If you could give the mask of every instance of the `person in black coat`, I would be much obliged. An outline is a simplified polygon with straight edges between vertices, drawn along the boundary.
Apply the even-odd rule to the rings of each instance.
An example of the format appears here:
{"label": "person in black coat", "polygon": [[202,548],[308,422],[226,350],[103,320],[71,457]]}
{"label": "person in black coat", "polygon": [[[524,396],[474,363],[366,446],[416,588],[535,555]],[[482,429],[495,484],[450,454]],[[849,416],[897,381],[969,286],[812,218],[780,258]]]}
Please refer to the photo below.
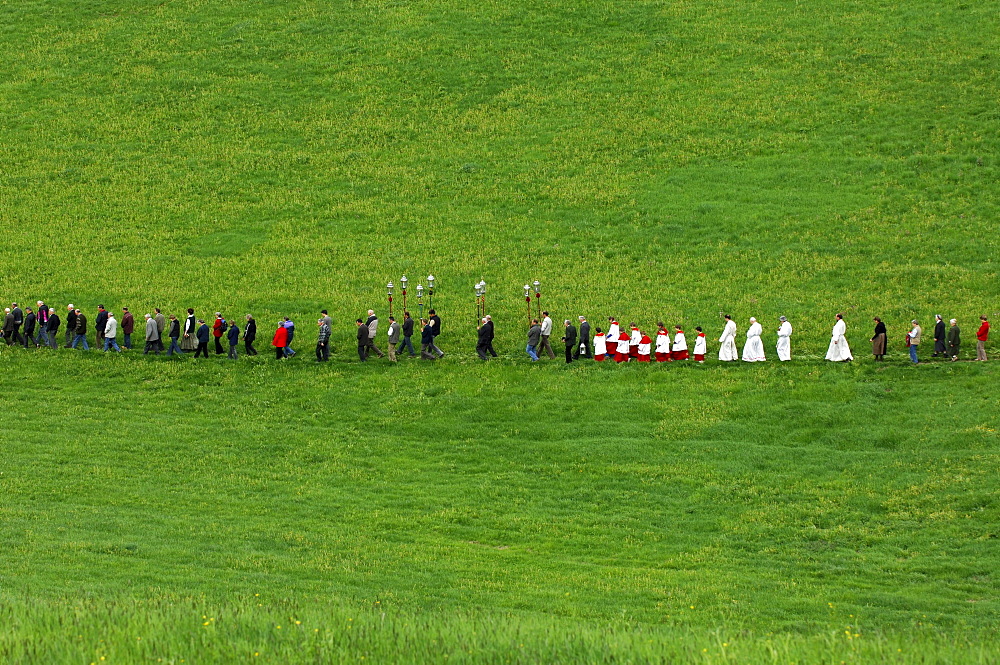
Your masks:
{"label": "person in black coat", "polygon": [[934,332],[934,350],[931,357],[947,357],[946,338],[946,327],[942,315],[935,315],[936,321]]}
{"label": "person in black coat", "polygon": [[108,312],[103,305],[98,305],[98,313],[95,318],[95,346],[99,348],[103,346],[103,343],[108,316]]}
{"label": "person in black coat", "polygon": [[579,357],[592,358],[592,351],[590,325],[584,316],[578,316],[580,322],[579,329],[579,347],[574,350],[573,360],[579,359]]}
{"label": "person in black coat", "polygon": [[23,340],[19,331],[24,322],[24,314],[16,302],[12,304],[11,314],[13,318],[14,327],[10,337],[10,343],[19,344],[23,344]]}
{"label": "person in black coat", "polygon": [[178,343],[181,333],[181,326],[180,322],[175,315],[170,315],[168,325],[167,323],[168,336],[170,340],[170,345],[166,356],[172,356],[175,351],[182,356],[184,352]]}
{"label": "person in black coat", "polygon": [[73,304],[69,304],[68,307],[65,337],[65,348],[71,348],[71,345],[75,338],[77,323],[77,318],[76,311]]}
{"label": "person in black coat", "polygon": [[194,358],[200,357],[198,355],[203,353],[206,359],[209,357],[208,352],[208,346],[211,335],[211,331],[203,319],[199,319],[198,322],[200,325],[197,330],[196,336],[198,342]]}
{"label": "person in black coat", "polygon": [[38,344],[35,341],[36,316],[34,312],[31,308],[26,308],[25,312],[24,327],[23,344],[25,348],[28,348],[29,343],[34,344],[35,348],[38,348]]}
{"label": "person in black coat", "polygon": [[[482,319],[481,324],[478,329],[478,339],[476,349],[478,356],[483,360],[488,360],[487,352],[492,350],[493,326],[489,316]],[[493,356],[497,356],[494,351]]]}
{"label": "person in black coat", "polygon": [[404,311],[404,318],[402,324],[402,334],[403,338],[397,349],[397,354],[401,353],[404,348],[408,349],[410,357],[414,357],[416,355],[411,340],[413,334],[414,322],[409,311]]}
{"label": "person in black coat", "polygon": [[565,320],[564,323],[565,329],[565,333],[562,339],[565,344],[565,355],[566,363],[571,363],[573,359],[573,354],[574,350],[578,352],[577,345],[577,331],[575,326],[573,326],[570,320]]}
{"label": "person in black coat", "polygon": [[237,359],[238,356],[237,351],[237,347],[239,342],[240,332],[239,326],[234,322],[229,325],[227,332],[227,338],[229,346],[228,357],[232,359]]}
{"label": "person in black coat", "polygon": [[257,331],[256,321],[249,313],[246,317],[247,323],[243,335],[245,350],[248,355],[253,356],[259,354],[253,345],[256,337]]}
{"label": "person in black coat", "polygon": [[57,349],[58,345],[56,338],[61,322],[59,317],[54,309],[50,311],[45,331],[47,335],[48,345],[53,349]]}
{"label": "person in black coat", "polygon": [[445,354],[437,345],[436,340],[441,332],[441,320],[434,309],[430,309],[429,312],[429,322],[431,325],[433,339],[430,351],[437,354],[437,358],[443,358]]}
{"label": "person in black coat", "polygon": [[426,359],[435,360],[436,358],[432,350],[434,347],[434,328],[431,322],[427,319],[421,319],[421,343],[422,349],[420,354],[422,359]]}
{"label": "person in black coat", "polygon": [[369,345],[369,334],[367,325],[361,319],[357,319],[356,322],[358,328],[357,333],[357,340],[359,359],[363,362],[367,360],[367,348]]}

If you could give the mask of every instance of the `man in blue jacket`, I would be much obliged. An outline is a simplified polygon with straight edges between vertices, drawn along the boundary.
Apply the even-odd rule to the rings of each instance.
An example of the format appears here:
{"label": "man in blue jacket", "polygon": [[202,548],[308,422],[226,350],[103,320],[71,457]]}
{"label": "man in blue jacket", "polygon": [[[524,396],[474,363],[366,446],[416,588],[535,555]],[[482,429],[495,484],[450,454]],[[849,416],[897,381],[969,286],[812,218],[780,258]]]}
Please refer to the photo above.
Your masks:
{"label": "man in blue jacket", "polygon": [[199,327],[196,333],[198,344],[196,349],[195,358],[199,357],[199,354],[203,353],[206,359],[209,357],[208,352],[208,345],[211,334],[211,331],[203,319],[198,319]]}

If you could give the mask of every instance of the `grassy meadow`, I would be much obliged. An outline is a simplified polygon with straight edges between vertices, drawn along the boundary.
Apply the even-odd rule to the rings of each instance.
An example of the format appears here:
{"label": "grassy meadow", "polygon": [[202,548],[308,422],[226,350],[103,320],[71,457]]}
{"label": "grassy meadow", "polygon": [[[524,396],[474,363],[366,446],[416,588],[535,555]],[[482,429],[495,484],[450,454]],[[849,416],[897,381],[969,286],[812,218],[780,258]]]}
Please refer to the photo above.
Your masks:
{"label": "grassy meadow", "polygon": [[[66,1],[0,3],[0,266],[0,299],[118,309],[257,315],[262,356],[233,363],[0,348],[6,398],[0,417],[0,661],[7,662],[800,662],[994,662],[998,657],[998,402],[995,363],[906,363],[901,339],[910,318],[957,317],[969,358],[980,313],[998,321],[998,3],[994,2],[585,2],[581,3]],[[794,324],[793,364],[632,366],[527,364],[522,285],[536,278],[553,318],[619,319],[706,327],[713,359],[723,312],[763,321],[769,354],[779,314]],[[355,363],[353,320],[371,306],[385,316],[385,284],[406,273],[412,288],[433,272],[447,358],[437,363]],[[501,357],[484,365],[475,359],[473,282],[485,278]],[[299,357],[279,364],[266,354],[269,325],[282,313],[296,319]],[[821,361],[836,311],[845,312],[856,363],[835,366]],[[322,307],[334,317],[334,361],[311,364],[312,321]],[[889,325],[890,362],[871,364],[866,343],[874,314]]]}

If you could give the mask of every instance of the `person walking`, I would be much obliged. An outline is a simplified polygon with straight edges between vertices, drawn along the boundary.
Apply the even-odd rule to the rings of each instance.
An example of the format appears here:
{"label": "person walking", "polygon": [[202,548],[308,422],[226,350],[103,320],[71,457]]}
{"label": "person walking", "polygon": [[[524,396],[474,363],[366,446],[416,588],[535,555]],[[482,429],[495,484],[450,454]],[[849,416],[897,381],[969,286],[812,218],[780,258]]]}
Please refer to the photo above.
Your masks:
{"label": "person walking", "polygon": [[946,336],[946,327],[943,318],[940,314],[935,314],[934,342],[934,349],[931,357],[947,357]]}
{"label": "person walking", "polygon": [[578,356],[579,350],[577,347],[577,330],[570,320],[564,320],[565,333],[562,339],[565,345],[565,359],[567,364],[571,363],[573,360],[574,351]]}
{"label": "person walking", "polygon": [[495,337],[494,325],[491,315],[486,315],[482,320],[478,330],[477,353],[482,360],[487,360],[489,356],[497,357],[497,354],[493,347],[493,341]]}
{"label": "person walking", "polygon": [[790,361],[791,357],[790,344],[790,337],[793,331],[791,325],[785,316],[779,316],[780,325],[777,331],[777,342],[776,349],[779,361]]}
{"label": "person walking", "polygon": [[11,311],[9,307],[5,309],[5,314],[2,331],[5,343],[9,346],[13,343],[13,339],[15,327],[14,317]]}
{"label": "person walking", "polygon": [[357,349],[360,361],[364,362],[367,361],[368,338],[368,329],[363,320],[359,318],[356,322],[358,330],[357,333]]}
{"label": "person walking", "polygon": [[532,319],[530,327],[527,336],[527,340],[526,351],[532,362],[536,362],[540,359],[537,354],[537,349],[541,336],[541,327],[537,319]]}
{"label": "person walking", "polygon": [[286,352],[288,335],[288,331],[283,320],[279,320],[276,330],[272,339],[272,344],[275,348],[276,360],[286,359],[288,357]]}
{"label": "person walking", "polygon": [[35,332],[37,321],[36,316],[32,308],[28,307],[25,311],[23,342],[25,349],[28,348],[29,343],[34,345],[37,349],[37,344],[35,341]]}
{"label": "person walking", "polygon": [[119,325],[112,312],[108,312],[105,324],[105,330],[103,338],[103,351],[106,352],[112,347],[116,352],[121,353],[121,349],[117,342],[117,337]]}
{"label": "person walking", "polygon": [[584,316],[578,316],[579,326],[579,347],[574,350],[573,360],[576,360],[582,357],[586,359],[592,357],[591,326]]}
{"label": "person walking", "polygon": [[913,327],[907,335],[907,344],[911,361],[914,365],[919,364],[918,355],[918,347],[921,341],[922,329],[918,324],[918,320],[915,319],[911,322]]}
{"label": "person walking", "polygon": [[420,358],[424,359],[434,360],[438,357],[434,355],[433,350],[435,348],[434,341],[434,327],[431,320],[425,318],[420,320],[421,326],[421,351]]}
{"label": "person walking", "polygon": [[946,335],[947,347],[948,356],[953,362],[958,360],[961,340],[960,337],[960,330],[956,319],[952,318]]}
{"label": "person walking", "polygon": [[486,350],[489,330],[487,326],[487,320],[484,316],[480,321],[477,327],[477,344],[475,348],[477,355],[480,359],[485,361],[489,359]]}
{"label": "person walking", "polygon": [[164,351],[165,349],[163,340],[166,329],[166,320],[159,307],[154,308],[155,313],[153,317],[157,327],[158,338],[157,343],[160,351]]}
{"label": "person walking", "polygon": [[383,357],[385,355],[376,347],[375,342],[377,333],[378,319],[373,310],[368,310],[368,317],[365,323],[369,335],[366,347],[366,357],[374,352],[379,358]]}
{"label": "person walking", "polygon": [[51,309],[49,313],[46,324],[46,334],[48,346],[54,350],[58,349],[58,343],[56,340],[57,335],[60,327],[61,321],[55,309]]}
{"label": "person walking", "polygon": [[485,350],[491,357],[496,358],[498,355],[493,346],[493,342],[495,338],[495,329],[491,314],[485,316],[486,322],[486,326],[488,329],[486,346]]}
{"label": "person walking", "polygon": [[323,353],[323,361],[329,361],[330,347],[329,338],[332,334],[332,319],[328,314],[326,309],[321,311],[321,321],[327,326],[329,331],[326,342],[322,347]]}
{"label": "person walking", "polygon": [[182,334],[180,345],[181,350],[186,351],[195,351],[197,347],[197,321],[196,321],[193,308],[187,308],[188,315],[183,325]]}
{"label": "person walking", "polygon": [[318,319],[318,334],[316,352],[316,356],[317,362],[324,362],[328,360],[329,356],[329,340],[331,333],[330,318],[325,316]]}
{"label": "person walking", "polygon": [[387,331],[388,340],[387,341],[388,346],[387,351],[390,362],[397,362],[396,353],[396,348],[400,341],[401,328],[393,316],[389,316],[389,325]]}
{"label": "person walking", "polygon": [[234,322],[230,323],[226,334],[229,347],[228,354],[228,358],[235,360],[239,359],[237,350],[240,338],[240,327]]}
{"label": "person walking", "polygon": [[196,332],[197,345],[194,358],[198,358],[202,353],[205,359],[209,358],[208,346],[211,335],[211,331],[203,318],[196,321],[199,325]]}
{"label": "person walking", "polygon": [[760,336],[762,333],[762,326],[757,321],[755,317],[750,317],[749,321],[750,325],[746,333],[746,340],[742,354],[742,360],[745,362],[762,362],[766,361],[764,349]]}
{"label": "person walking", "polygon": [[445,354],[437,345],[437,339],[442,330],[441,325],[441,318],[437,314],[435,310],[431,309],[429,312],[429,316],[428,321],[431,326],[432,338],[432,352],[437,354],[437,358],[443,358]]}
{"label": "person walking", "polygon": [[43,345],[48,346],[47,329],[49,310],[46,304],[42,301],[37,301],[36,306],[37,333],[35,340],[36,347]]}
{"label": "person walking", "polygon": [[65,338],[65,348],[71,348],[74,339],[76,334],[77,320],[77,316],[75,307],[71,302],[67,307],[67,312]]}
{"label": "person walking", "polygon": [[873,337],[871,338],[872,346],[872,352],[876,362],[882,362],[886,353],[887,347],[887,335],[886,328],[880,317],[875,316],[874,319],[875,325]]}
{"label": "person walking", "polygon": [[[169,321],[168,336],[170,340],[170,344],[167,353],[168,357],[172,356],[175,351],[179,355],[183,355],[184,351],[178,343],[178,340],[181,335],[181,324],[174,314],[170,314]],[[159,345],[162,349],[162,344]]]}
{"label": "person walking", "polygon": [[704,364],[707,347],[707,342],[705,333],[703,331],[701,326],[695,326],[696,335],[694,348],[693,350],[694,360],[702,364]]}
{"label": "person walking", "polygon": [[595,331],[593,353],[593,359],[597,362],[603,362],[607,353],[607,339],[600,327],[596,327]]}
{"label": "person walking", "polygon": [[78,308],[74,310],[75,315],[76,327],[74,332],[75,334],[71,347],[75,349],[78,344],[82,343],[83,350],[89,350],[89,348],[86,337],[87,331],[87,318]]}
{"label": "person walking", "polygon": [[23,341],[20,331],[24,321],[24,313],[15,301],[12,305],[11,313],[13,317],[14,325],[12,336],[12,343],[22,345]]}
{"label": "person walking", "polygon": [[145,342],[143,354],[145,355],[153,351],[155,355],[159,355],[160,351],[160,337],[156,321],[149,313],[144,315],[145,324],[144,329],[144,340]]}
{"label": "person walking", "polygon": [[985,345],[988,340],[990,325],[985,315],[980,316],[981,324],[977,332],[977,356],[976,360],[984,362],[988,360],[985,351]]}
{"label": "person walking", "polygon": [[737,325],[727,313],[724,317],[726,321],[723,332],[720,338],[719,360],[724,361],[737,361],[739,358],[735,341],[735,337],[737,332]]}
{"label": "person walking", "polygon": [[292,349],[291,344],[294,337],[295,329],[294,324],[288,316],[284,316],[284,325],[287,332],[287,337],[285,349],[285,354],[288,358],[294,356],[296,352]]}
{"label": "person walking", "polygon": [[671,348],[671,361],[685,360],[689,359],[689,355],[688,346],[686,340],[686,336],[680,325],[674,325],[675,331],[673,344]]}
{"label": "person walking", "polygon": [[95,330],[95,349],[99,349],[104,348],[105,331],[109,314],[103,305],[98,304],[98,312],[95,318],[94,326]]}
{"label": "person walking", "polygon": [[543,318],[541,322],[541,350],[547,353],[550,359],[554,359],[556,357],[554,351],[551,346],[549,339],[552,333],[553,324],[548,311],[542,311]]}
{"label": "person walking", "polygon": [[253,316],[247,313],[246,318],[247,322],[243,334],[243,339],[246,353],[250,356],[254,356],[258,355],[258,352],[253,345],[256,338],[257,330],[256,322]]}
{"label": "person walking", "polygon": [[215,355],[222,355],[225,351],[220,343],[223,336],[227,331],[228,327],[220,312],[216,312],[212,328],[212,335],[214,339],[215,351]]}
{"label": "person walking", "polygon": [[846,330],[846,322],[844,322],[842,313],[836,314],[836,322],[832,330],[831,341],[826,356],[826,360],[836,362],[845,362],[853,360],[848,343],[845,336]]}
{"label": "person walking", "polygon": [[414,322],[409,311],[404,311],[404,316],[402,324],[402,341],[397,349],[397,354],[402,352],[404,349],[408,349],[410,357],[415,357],[415,353],[411,338],[413,334]]}
{"label": "person walking", "polygon": [[659,321],[657,324],[657,332],[655,337],[654,356],[657,362],[668,362],[672,361],[671,354],[671,345],[670,336],[663,322]]}
{"label": "person walking", "polygon": [[134,318],[128,307],[123,307],[123,316],[120,324],[120,328],[123,335],[124,347],[129,350],[132,348],[131,337],[134,330]]}

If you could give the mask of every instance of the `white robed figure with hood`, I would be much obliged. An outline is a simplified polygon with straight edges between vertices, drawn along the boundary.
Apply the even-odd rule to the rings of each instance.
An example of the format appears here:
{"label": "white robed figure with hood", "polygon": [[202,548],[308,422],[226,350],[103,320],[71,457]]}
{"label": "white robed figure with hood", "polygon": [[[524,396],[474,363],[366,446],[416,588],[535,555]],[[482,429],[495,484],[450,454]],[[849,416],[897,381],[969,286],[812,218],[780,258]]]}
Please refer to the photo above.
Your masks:
{"label": "white robed figure with hood", "polygon": [[724,361],[736,361],[738,358],[735,337],[737,330],[737,324],[726,314],[726,322],[724,330],[720,339],[719,360]]}
{"label": "white robed figure with hood", "polygon": [[781,323],[777,332],[777,344],[776,348],[778,357],[780,361],[788,361],[791,359],[790,346],[790,337],[792,333],[792,327],[785,316],[779,316]]}
{"label": "white robed figure with hood", "polygon": [[837,362],[848,361],[853,360],[849,346],[845,336],[846,328],[846,324],[843,320],[843,315],[839,313],[836,316],[837,320],[832,332],[832,339],[826,356],[826,360]]}
{"label": "white robed figure with hood", "polygon": [[766,360],[763,345],[760,336],[762,332],[762,326],[757,322],[756,318],[752,317],[749,319],[751,324],[746,333],[747,340],[744,346],[742,356],[742,360],[746,362],[762,362]]}

